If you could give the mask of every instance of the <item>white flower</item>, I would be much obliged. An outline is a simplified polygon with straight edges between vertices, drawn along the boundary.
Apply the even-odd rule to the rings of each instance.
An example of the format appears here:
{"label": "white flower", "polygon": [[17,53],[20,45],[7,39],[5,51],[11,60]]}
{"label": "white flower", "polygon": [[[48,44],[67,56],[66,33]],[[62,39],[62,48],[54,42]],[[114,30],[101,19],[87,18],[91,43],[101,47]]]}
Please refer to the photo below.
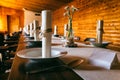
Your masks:
{"label": "white flower", "polygon": [[78,10],[77,8],[76,8],[72,5],[71,7],[67,6],[64,8],[66,11],[63,15],[68,17],[68,30],[67,28],[68,33],[68,37],[71,37],[69,36],[73,33],[72,26],[72,20],[74,12]]}
{"label": "white flower", "polygon": [[78,10],[78,8],[77,8],[72,5],[71,7],[67,6],[64,8],[66,11],[63,15],[66,16],[68,16],[69,19],[72,19],[74,12]]}
{"label": "white flower", "polygon": [[67,12],[66,12],[62,15],[67,16]]}
{"label": "white flower", "polygon": [[78,8],[77,8],[72,5],[71,8],[72,12],[75,13],[73,12],[78,11]]}
{"label": "white flower", "polygon": [[67,6],[63,9],[68,10],[71,8],[68,6]]}

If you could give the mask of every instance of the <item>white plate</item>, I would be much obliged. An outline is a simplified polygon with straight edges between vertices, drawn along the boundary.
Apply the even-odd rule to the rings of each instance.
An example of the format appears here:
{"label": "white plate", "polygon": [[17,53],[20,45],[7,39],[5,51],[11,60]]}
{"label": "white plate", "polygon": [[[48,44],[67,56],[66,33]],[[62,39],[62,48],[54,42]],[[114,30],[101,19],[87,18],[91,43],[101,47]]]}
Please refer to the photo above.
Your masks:
{"label": "white plate", "polygon": [[[42,48],[31,48],[29,49],[25,49],[17,52],[17,56],[22,57],[20,58],[34,59],[44,59],[46,58],[42,58]],[[67,51],[66,51],[62,49],[56,48],[52,48],[51,51],[51,57],[49,58],[53,58],[63,56],[67,54]]]}

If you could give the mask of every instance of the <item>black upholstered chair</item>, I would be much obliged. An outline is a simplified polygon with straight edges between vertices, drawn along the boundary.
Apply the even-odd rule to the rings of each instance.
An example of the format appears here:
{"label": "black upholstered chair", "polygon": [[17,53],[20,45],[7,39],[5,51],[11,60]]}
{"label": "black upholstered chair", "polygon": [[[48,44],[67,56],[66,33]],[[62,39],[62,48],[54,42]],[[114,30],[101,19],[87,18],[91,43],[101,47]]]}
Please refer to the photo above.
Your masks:
{"label": "black upholstered chair", "polygon": [[4,42],[4,33],[0,32],[0,46],[3,46],[4,45],[3,40]]}
{"label": "black upholstered chair", "polygon": [[4,73],[6,70],[10,69],[13,61],[14,54],[12,54],[16,51],[19,39],[20,35],[20,33],[19,32],[15,32],[13,35],[6,39],[4,39],[4,33],[0,33],[0,53],[2,56],[2,60],[0,62],[0,72]]}
{"label": "black upholstered chair", "polygon": [[89,42],[95,42],[96,40],[96,38],[85,38],[84,42],[88,41]]}

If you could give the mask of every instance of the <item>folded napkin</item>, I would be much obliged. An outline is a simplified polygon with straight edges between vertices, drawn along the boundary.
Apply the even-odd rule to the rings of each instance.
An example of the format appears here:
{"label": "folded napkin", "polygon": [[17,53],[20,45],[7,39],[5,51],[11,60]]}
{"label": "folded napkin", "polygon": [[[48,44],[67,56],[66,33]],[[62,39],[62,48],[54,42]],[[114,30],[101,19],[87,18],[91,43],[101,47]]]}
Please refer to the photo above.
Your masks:
{"label": "folded napkin", "polygon": [[99,49],[99,51],[97,50],[94,51],[92,55],[91,55],[89,59],[90,63],[90,64],[101,67],[102,68],[107,69],[111,69],[112,67],[113,66],[119,63],[117,56],[117,52],[105,49]]}
{"label": "folded napkin", "polygon": [[84,58],[76,56],[67,55],[59,58],[64,62],[64,63],[73,68],[76,68],[74,67],[78,66],[85,64],[88,64],[88,61]]}

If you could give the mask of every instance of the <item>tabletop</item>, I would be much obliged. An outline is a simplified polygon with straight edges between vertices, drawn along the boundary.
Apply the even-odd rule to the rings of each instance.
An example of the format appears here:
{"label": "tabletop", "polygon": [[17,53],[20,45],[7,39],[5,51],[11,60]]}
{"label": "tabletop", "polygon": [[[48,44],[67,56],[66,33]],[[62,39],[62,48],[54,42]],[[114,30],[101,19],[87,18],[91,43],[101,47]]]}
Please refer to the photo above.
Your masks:
{"label": "tabletop", "polygon": [[[33,61],[25,58],[21,58],[16,55],[15,56],[12,66],[11,71],[9,75],[8,80],[84,80],[78,75],[70,68],[65,64],[58,58],[54,58],[46,61],[47,60]],[[21,35],[20,40],[18,46],[17,51],[16,53],[21,50],[25,49],[26,47],[25,43],[21,41],[25,40],[24,39],[23,35],[22,37]]]}

